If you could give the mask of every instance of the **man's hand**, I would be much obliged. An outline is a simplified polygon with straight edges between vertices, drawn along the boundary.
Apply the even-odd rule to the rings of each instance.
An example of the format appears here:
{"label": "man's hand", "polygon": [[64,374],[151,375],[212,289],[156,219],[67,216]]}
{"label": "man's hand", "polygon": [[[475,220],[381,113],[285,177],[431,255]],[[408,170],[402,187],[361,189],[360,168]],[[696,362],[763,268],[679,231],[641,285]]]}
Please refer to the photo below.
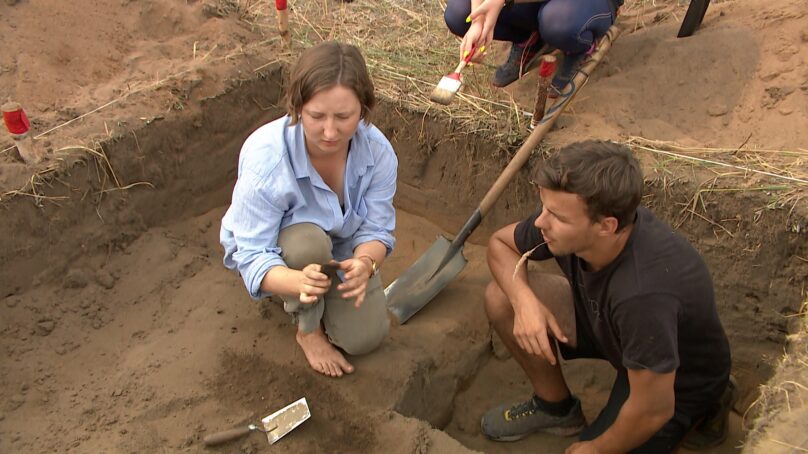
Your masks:
{"label": "man's hand", "polygon": [[597,452],[628,452],[640,446],[651,438],[674,416],[675,408],[675,395],[674,386],[676,372],[664,373],[660,374],[646,369],[627,369],[630,392],[628,398],[624,403],[614,423],[603,433],[590,442],[597,448]]}
{"label": "man's hand", "polygon": [[525,351],[534,355],[544,357],[550,364],[555,365],[556,361],[549,338],[550,332],[560,341],[566,343],[567,339],[561,330],[553,314],[537,299],[533,298],[533,300],[523,301],[519,305],[514,305],[515,313],[513,333],[519,346]]}
{"label": "man's hand", "polygon": [[598,450],[593,442],[589,441],[582,442],[577,442],[571,445],[565,450],[565,454],[599,454],[601,451]]}
{"label": "man's hand", "polygon": [[331,285],[331,280],[328,275],[324,274],[321,269],[321,265],[317,264],[309,264],[301,270],[301,273],[297,287],[298,287],[299,299],[301,303],[308,304],[312,304],[317,302],[319,297],[327,293]]}
{"label": "man's hand", "polygon": [[336,287],[342,293],[343,299],[356,298],[355,307],[360,307],[364,300],[366,294],[367,286],[371,273],[371,265],[369,259],[361,257],[359,258],[352,258],[339,262],[340,267],[344,272],[345,280]]}

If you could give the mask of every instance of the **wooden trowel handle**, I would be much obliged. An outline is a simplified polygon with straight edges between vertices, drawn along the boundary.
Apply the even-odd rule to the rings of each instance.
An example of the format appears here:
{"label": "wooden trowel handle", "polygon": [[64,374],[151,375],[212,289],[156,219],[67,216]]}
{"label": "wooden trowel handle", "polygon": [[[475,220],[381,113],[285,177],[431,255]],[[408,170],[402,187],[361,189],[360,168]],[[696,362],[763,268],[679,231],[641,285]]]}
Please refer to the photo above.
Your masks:
{"label": "wooden trowel handle", "polygon": [[232,429],[212,434],[204,437],[203,442],[206,446],[214,446],[228,442],[242,437],[250,433],[251,431],[250,427],[241,427],[243,428]]}

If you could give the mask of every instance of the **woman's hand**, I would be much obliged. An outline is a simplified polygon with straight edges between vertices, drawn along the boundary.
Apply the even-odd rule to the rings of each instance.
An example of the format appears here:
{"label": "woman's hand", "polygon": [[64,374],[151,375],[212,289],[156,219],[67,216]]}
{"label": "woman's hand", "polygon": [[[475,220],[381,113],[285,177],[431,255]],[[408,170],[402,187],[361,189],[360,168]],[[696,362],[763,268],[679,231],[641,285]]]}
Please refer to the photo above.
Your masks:
{"label": "woman's hand", "polygon": [[337,286],[337,289],[342,292],[343,299],[356,298],[355,307],[360,307],[365,298],[367,287],[372,271],[372,264],[367,256],[348,259],[338,263],[344,272],[344,276],[345,280]]}
{"label": "woman's hand", "polygon": [[328,275],[324,274],[321,269],[321,265],[317,264],[310,264],[302,269],[298,285],[300,302],[306,304],[312,304],[317,302],[319,297],[327,293],[331,285],[331,280]]}
{"label": "woman's hand", "polygon": [[481,62],[485,56],[486,48],[490,45],[493,40],[494,29],[498,17],[504,5],[503,0],[485,0],[476,8],[472,9],[469,18],[471,21],[471,26],[461,41],[460,54],[461,59],[465,58],[469,53],[473,53],[471,60],[473,62]]}
{"label": "woman's hand", "polygon": [[464,36],[461,42],[460,49],[460,58],[461,60],[465,59],[467,55],[472,54],[470,62],[481,62],[484,56],[485,44],[479,44],[486,42],[482,37],[482,31],[483,25],[481,21],[472,22],[472,23],[466,34]]}

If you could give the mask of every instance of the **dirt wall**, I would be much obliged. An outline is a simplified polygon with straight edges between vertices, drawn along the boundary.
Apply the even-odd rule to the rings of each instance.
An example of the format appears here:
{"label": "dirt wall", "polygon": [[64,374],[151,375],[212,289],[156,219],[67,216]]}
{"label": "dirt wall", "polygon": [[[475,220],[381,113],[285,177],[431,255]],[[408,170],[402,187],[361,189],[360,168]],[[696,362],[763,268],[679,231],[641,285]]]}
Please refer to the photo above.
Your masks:
{"label": "dirt wall", "polygon": [[[281,114],[282,110],[277,105],[282,95],[283,68],[276,64],[251,81],[232,81],[230,88],[220,95],[189,104],[181,111],[176,111],[166,118],[130,130],[103,143],[101,151],[108,160],[68,152],[56,158],[70,163],[64,169],[43,175],[44,182],[35,188],[42,198],[16,196],[0,204],[0,296],[13,295],[41,282],[59,278],[70,264],[82,256],[100,249],[112,253],[130,243],[147,228],[200,213],[228,203],[236,173],[238,151],[245,138],[259,125]],[[125,187],[132,184],[139,185],[120,191],[116,186]],[[266,111],[260,106],[273,106]]]}
{"label": "dirt wall", "polygon": [[[673,226],[701,252],[712,272],[720,314],[732,346],[734,370],[741,392],[738,407],[741,412],[756,398],[758,385],[770,377],[789,330],[789,315],[798,313],[808,274],[808,221],[793,204],[777,208],[777,193],[745,189],[742,181],[729,179],[712,187],[715,174],[705,169],[681,165],[664,170],[678,176],[662,179],[654,170],[660,167],[653,156],[638,154],[645,168],[646,184],[643,203]],[[375,122],[392,140],[400,158],[398,208],[428,217],[452,234],[457,232],[493,183],[516,148],[505,148],[478,135],[468,135],[455,129],[452,124],[431,116],[383,106]],[[529,183],[529,169],[542,157],[536,152],[528,165],[511,184],[470,240],[482,245],[496,227],[521,219],[535,209],[537,200],[533,187]]]}
{"label": "dirt wall", "polygon": [[[744,453],[789,453],[801,451],[808,442],[808,436],[803,428],[808,414],[808,408],[805,404],[808,388],[805,384],[805,366],[808,359],[808,319],[800,317],[794,319],[799,328],[797,332],[789,336],[788,347],[780,360],[775,374],[767,384],[761,386],[759,398],[753,404],[749,412],[750,428],[749,435],[745,442]],[[803,304],[803,315],[808,307],[808,298]]]}

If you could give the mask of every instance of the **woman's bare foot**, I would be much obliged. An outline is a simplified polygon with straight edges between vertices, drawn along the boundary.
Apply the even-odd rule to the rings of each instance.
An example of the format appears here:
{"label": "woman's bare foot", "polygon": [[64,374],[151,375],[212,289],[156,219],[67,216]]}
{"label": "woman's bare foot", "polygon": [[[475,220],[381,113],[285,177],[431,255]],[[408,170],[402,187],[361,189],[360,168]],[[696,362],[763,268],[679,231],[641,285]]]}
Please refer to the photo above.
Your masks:
{"label": "woman's bare foot", "polygon": [[325,375],[333,377],[340,377],[345,373],[352,373],[355,369],[334,346],[329,341],[320,327],[311,333],[301,333],[299,330],[296,335],[296,340],[301,347],[308,361],[313,369]]}

